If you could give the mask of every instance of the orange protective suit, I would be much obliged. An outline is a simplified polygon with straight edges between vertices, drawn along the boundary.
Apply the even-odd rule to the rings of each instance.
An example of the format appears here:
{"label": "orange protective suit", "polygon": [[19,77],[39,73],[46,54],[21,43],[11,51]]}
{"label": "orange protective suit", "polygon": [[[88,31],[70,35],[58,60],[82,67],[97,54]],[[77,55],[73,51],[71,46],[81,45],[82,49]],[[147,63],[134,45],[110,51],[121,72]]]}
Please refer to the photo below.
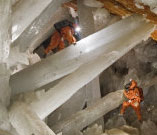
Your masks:
{"label": "orange protective suit", "polygon": [[127,107],[128,108],[130,106],[133,108],[136,113],[136,114],[138,118],[138,120],[141,120],[141,116],[140,103],[142,100],[140,96],[140,90],[138,89],[141,89],[137,87],[137,83],[133,80],[132,79],[130,87],[128,91],[124,90],[124,96],[128,99],[129,99],[128,101],[124,101],[122,107],[121,112],[119,113],[123,114],[124,114],[124,113]]}
{"label": "orange protective suit", "polygon": [[157,41],[157,30],[153,31],[151,34],[151,38],[156,41]]}
{"label": "orange protective suit", "polygon": [[50,43],[46,49],[45,50],[45,54],[47,54],[52,50],[56,48],[59,48],[57,49],[61,50],[65,48],[64,40],[67,40],[69,44],[76,43],[76,40],[74,36],[73,37],[74,33],[74,30],[69,26],[65,26],[67,27],[62,28],[60,32],[60,33],[57,31],[52,35]]}

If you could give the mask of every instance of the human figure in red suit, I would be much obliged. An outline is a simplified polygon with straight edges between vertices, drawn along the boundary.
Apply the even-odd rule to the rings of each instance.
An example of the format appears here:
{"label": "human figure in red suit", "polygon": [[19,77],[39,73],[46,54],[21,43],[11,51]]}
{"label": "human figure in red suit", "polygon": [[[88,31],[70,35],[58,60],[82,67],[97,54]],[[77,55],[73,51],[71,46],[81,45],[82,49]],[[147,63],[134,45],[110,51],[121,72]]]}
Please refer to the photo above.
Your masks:
{"label": "human figure in red suit", "polygon": [[132,79],[129,85],[128,90],[129,91],[125,90],[124,91],[124,95],[128,100],[123,102],[123,103],[120,113],[121,114],[123,115],[125,111],[128,107],[132,107],[136,113],[137,116],[139,121],[141,121],[141,114],[140,103],[144,100],[142,88],[140,88],[137,86],[137,82],[133,80]]}
{"label": "human figure in red suit", "polygon": [[52,50],[58,47],[59,50],[61,50],[65,48],[64,40],[65,42],[65,40],[68,41],[69,45],[73,43],[75,44],[76,42],[76,40],[74,36],[74,31],[70,26],[66,26],[62,28],[61,28],[60,32],[56,31],[55,32],[52,36],[51,39],[50,43],[47,48],[46,48],[44,52],[45,52],[46,55]]}

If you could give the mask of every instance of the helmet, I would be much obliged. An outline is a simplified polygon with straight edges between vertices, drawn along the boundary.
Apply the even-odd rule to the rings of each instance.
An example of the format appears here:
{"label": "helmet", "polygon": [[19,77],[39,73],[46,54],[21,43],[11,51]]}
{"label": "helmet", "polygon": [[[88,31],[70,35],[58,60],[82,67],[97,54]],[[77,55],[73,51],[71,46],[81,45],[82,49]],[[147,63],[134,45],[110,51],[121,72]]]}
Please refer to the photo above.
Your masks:
{"label": "helmet", "polygon": [[137,82],[135,80],[131,80],[130,90],[131,89],[135,89],[133,88],[137,87]]}

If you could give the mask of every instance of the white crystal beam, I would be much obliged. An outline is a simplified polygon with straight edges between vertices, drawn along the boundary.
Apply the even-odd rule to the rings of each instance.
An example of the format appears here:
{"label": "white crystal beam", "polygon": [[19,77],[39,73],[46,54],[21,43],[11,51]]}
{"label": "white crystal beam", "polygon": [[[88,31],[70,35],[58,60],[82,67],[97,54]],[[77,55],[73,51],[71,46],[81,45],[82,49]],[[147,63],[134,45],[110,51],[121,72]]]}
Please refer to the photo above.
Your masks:
{"label": "white crystal beam", "polygon": [[[22,71],[17,73],[12,76],[11,75],[10,84],[11,86],[14,94],[31,90],[34,90],[43,86],[73,72],[77,69],[82,65],[97,58],[102,55],[106,54],[115,53],[119,56],[121,56],[131,49],[141,41],[147,36],[149,35],[153,28],[153,24],[147,23],[138,16],[133,16],[128,18],[127,18],[100,31],[83,39],[80,41],[75,45],[71,45],[71,46],[56,54],[51,56],[46,59],[27,68]],[[109,59],[105,59],[106,62]]]}

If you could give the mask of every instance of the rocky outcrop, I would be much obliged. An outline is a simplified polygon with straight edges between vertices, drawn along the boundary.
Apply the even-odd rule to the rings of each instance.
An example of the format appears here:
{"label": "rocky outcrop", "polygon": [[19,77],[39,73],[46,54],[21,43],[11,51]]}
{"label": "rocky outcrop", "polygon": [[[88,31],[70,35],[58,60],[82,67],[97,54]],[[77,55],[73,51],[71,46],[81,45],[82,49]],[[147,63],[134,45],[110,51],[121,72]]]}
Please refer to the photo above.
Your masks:
{"label": "rocky outcrop", "polygon": [[157,126],[155,125],[156,124],[151,121],[149,119],[148,121],[144,121],[142,125],[141,126],[141,134],[144,135],[157,135]]}

